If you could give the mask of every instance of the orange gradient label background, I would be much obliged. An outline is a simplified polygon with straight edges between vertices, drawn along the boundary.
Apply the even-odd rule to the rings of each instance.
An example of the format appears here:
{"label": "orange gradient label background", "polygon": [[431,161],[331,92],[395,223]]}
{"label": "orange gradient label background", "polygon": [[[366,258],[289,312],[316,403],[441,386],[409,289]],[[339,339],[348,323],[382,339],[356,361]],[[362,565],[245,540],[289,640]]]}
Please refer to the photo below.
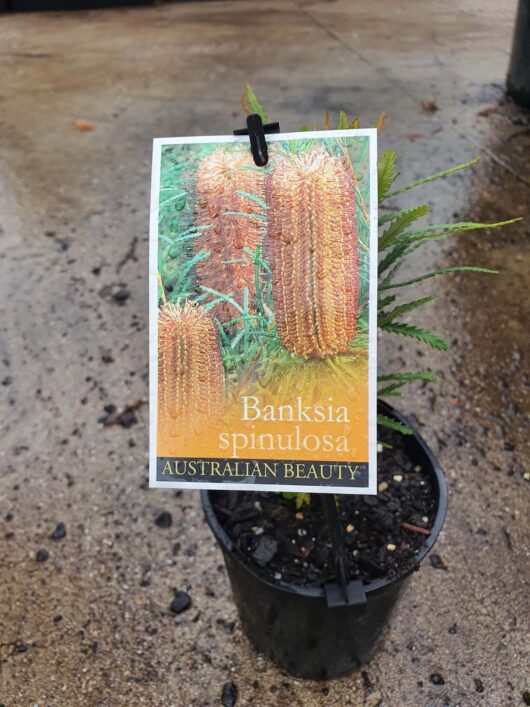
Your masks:
{"label": "orange gradient label background", "polygon": [[[200,421],[195,424],[192,418],[176,420],[174,429],[158,425],[157,455],[161,457],[248,459],[281,459],[332,462],[368,462],[368,377],[362,377],[348,390],[338,387],[328,388],[325,395],[312,400],[305,396],[303,391],[294,391],[288,398],[275,396],[266,390],[253,387],[251,391],[240,393],[240,397],[227,404],[222,415],[214,419]],[[274,421],[263,420],[265,405],[273,405],[276,413],[278,406],[290,405],[294,413],[294,420]],[[321,405],[325,419],[321,421],[297,420],[297,397],[301,398],[302,410],[316,404]],[[241,419],[244,412],[242,395],[249,397],[248,417],[257,415],[252,405],[257,397],[262,417],[249,420]],[[328,408],[330,404],[336,414],[338,408],[346,408],[348,421],[328,421]]]}

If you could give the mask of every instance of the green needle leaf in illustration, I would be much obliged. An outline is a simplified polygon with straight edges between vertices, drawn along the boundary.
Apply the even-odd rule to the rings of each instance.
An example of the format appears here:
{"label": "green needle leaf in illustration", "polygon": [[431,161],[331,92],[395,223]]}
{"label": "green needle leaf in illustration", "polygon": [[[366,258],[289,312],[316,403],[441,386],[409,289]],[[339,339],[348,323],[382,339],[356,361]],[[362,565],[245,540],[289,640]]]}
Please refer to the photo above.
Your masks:
{"label": "green needle leaf in illustration", "polygon": [[267,205],[265,201],[261,198],[253,194],[251,194],[242,190],[237,190],[236,193],[241,196],[243,196],[253,201],[259,205],[262,209],[267,210]]}

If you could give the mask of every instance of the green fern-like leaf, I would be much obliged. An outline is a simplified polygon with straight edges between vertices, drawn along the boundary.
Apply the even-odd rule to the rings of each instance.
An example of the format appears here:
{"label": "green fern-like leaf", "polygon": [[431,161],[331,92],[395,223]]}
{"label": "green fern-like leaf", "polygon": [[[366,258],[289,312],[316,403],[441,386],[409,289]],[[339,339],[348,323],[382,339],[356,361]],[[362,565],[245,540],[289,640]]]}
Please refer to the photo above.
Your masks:
{"label": "green fern-like leaf", "polygon": [[378,398],[387,397],[394,396],[392,397],[397,397],[401,395],[401,388],[407,383],[403,382],[404,383],[394,383],[380,389],[378,389],[377,394]]}
{"label": "green fern-like leaf", "polygon": [[337,129],[346,129],[350,128],[350,121],[348,116],[346,112],[344,111],[340,111],[337,122]]}
{"label": "green fern-like leaf", "polygon": [[394,381],[409,382],[417,380],[436,381],[437,379],[435,375],[428,371],[418,371],[414,372],[384,374],[378,376],[378,382]]}
{"label": "green fern-like leaf", "polygon": [[[380,280],[379,291],[393,287],[392,283],[393,277],[398,270],[395,266],[412,252],[425,243],[432,240],[464,232],[489,228],[490,229],[496,228],[514,223],[521,219],[512,219],[507,221],[491,223],[462,222],[454,224],[441,224],[412,232],[405,233],[395,239],[395,245],[385,256],[379,264],[378,269],[380,276],[391,267],[395,268],[391,274]],[[434,275],[427,274],[419,279],[407,281],[408,285]],[[458,269],[447,269],[434,272],[438,274],[444,274],[444,272],[458,271]],[[483,269],[476,272],[494,272]]]}
{"label": "green fern-like leaf", "polygon": [[396,152],[393,150],[389,150],[382,155],[378,162],[378,200],[380,205],[387,197],[391,187],[397,175],[395,174],[396,158]]}
{"label": "green fern-like leaf", "polygon": [[386,306],[393,303],[396,299],[396,295],[390,295],[378,300],[378,304],[377,306],[378,312],[382,312]]}
{"label": "green fern-like leaf", "polygon": [[304,505],[309,505],[311,501],[311,496],[309,493],[287,492],[282,492],[282,496],[287,500],[294,500],[296,510],[300,510]]}
{"label": "green fern-like leaf", "polygon": [[[397,265],[412,252],[427,242],[447,236],[470,231],[496,228],[514,223],[520,219],[511,220],[486,224],[471,222],[462,222],[454,224],[441,224],[412,232],[406,232],[394,239],[395,243],[378,265],[379,277],[390,268],[394,268],[391,274],[380,280],[379,290],[389,289],[394,276],[398,269]],[[409,281],[406,283],[418,282],[428,277],[422,275],[421,278]],[[453,271],[450,269],[436,271],[437,275]],[[486,269],[482,270],[476,272],[493,272]]]}
{"label": "green fern-like leaf", "polygon": [[244,108],[250,114],[255,113],[259,115],[264,123],[268,121],[266,113],[261,103],[257,97],[255,92],[249,84],[246,84],[244,88],[242,100]]}
{"label": "green fern-like leaf", "polygon": [[404,211],[400,210],[395,210],[387,213],[383,213],[379,212],[378,219],[378,224],[379,228],[397,218]]}
{"label": "green fern-like leaf", "polygon": [[457,272],[476,272],[486,274],[498,274],[498,271],[485,268],[472,266],[455,266],[433,271],[409,280],[380,286],[379,289],[384,290],[395,288],[404,287],[423,281],[430,278],[445,274]]}
{"label": "green fern-like leaf", "polygon": [[382,327],[386,324],[393,321],[397,318],[402,316],[436,299],[436,296],[428,296],[423,298],[399,305],[390,311],[380,313],[378,319],[379,326]]}
{"label": "green fern-like leaf", "polygon": [[377,414],[377,422],[379,426],[385,427],[392,430],[397,431],[405,435],[410,435],[413,433],[412,429],[408,426],[398,421],[381,414]]}
{"label": "green fern-like leaf", "polygon": [[413,223],[427,214],[431,210],[428,205],[422,205],[412,209],[394,212],[394,216],[391,221],[391,225],[386,229],[380,237],[378,247],[380,251],[384,250],[394,244],[397,238]]}
{"label": "green fern-like leaf", "polygon": [[448,236],[465,232],[488,229],[493,229],[512,224],[522,219],[517,218],[504,221],[491,223],[463,222],[440,224],[434,225],[408,233],[404,234],[403,240],[416,248],[426,242]]}
{"label": "green fern-like leaf", "polygon": [[[392,266],[396,264],[406,253],[408,248],[408,243],[400,243],[390,250],[380,262],[378,266],[378,272],[380,276]],[[382,281],[380,284],[380,289],[383,284]]]}
{"label": "green fern-like leaf", "polygon": [[400,389],[409,383],[416,380],[432,381],[436,381],[436,376],[430,372],[424,371],[415,372],[400,374],[393,374],[378,376],[378,382],[388,381],[390,384],[378,390],[378,397],[395,396],[400,396]]}
{"label": "green fern-like leaf", "polygon": [[412,338],[427,344],[436,349],[442,351],[446,351],[449,349],[449,345],[443,338],[431,331],[413,325],[402,323],[389,322],[380,326],[380,328],[391,333],[395,333]]}
{"label": "green fern-like leaf", "polygon": [[388,199],[408,191],[418,186],[420,186],[460,171],[466,169],[480,161],[480,156],[468,162],[460,164],[441,171],[429,176],[413,182],[410,184],[391,193],[386,194]]}

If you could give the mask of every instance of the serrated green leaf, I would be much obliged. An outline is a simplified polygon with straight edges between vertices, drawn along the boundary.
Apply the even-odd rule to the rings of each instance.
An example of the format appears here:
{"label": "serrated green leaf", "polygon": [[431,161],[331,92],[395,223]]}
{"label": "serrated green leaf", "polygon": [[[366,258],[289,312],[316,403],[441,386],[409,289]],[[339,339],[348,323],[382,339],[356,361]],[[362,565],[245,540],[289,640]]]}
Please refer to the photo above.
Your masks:
{"label": "serrated green leaf", "polygon": [[395,171],[396,159],[396,153],[394,150],[390,150],[383,153],[378,162],[378,200],[380,205],[387,197],[390,189],[396,177]]}
{"label": "serrated green leaf", "polygon": [[381,312],[378,316],[378,324],[381,328],[386,324],[393,321],[397,318],[402,316],[436,299],[436,296],[428,296],[406,303],[401,304],[397,306],[389,312]]}
{"label": "serrated green leaf", "polygon": [[490,223],[468,222],[462,222],[441,224],[437,224],[405,234],[402,240],[410,244],[415,244],[415,248],[419,244],[432,240],[460,233],[478,230],[491,229],[497,228],[517,222],[521,220],[521,217],[504,221]]}
{"label": "serrated green leaf", "polygon": [[378,300],[377,308],[379,313],[383,308],[387,306],[395,301],[396,297],[395,295],[392,295],[385,297],[382,299]]}
{"label": "serrated green leaf", "polygon": [[391,333],[395,333],[418,340],[431,346],[432,347],[441,351],[447,351],[449,348],[449,344],[440,336],[429,330],[423,329],[413,325],[402,323],[390,322],[379,326],[380,328]]}
{"label": "serrated green leaf", "polygon": [[413,372],[383,374],[382,374],[377,377],[378,382],[393,381],[399,381],[408,382],[416,380],[436,381],[437,379],[435,375],[428,371],[417,371]]}
{"label": "serrated green leaf", "polygon": [[379,133],[383,128],[385,123],[386,115],[386,111],[382,111],[377,120],[376,121],[375,126],[374,126]]}
{"label": "serrated green leaf", "polygon": [[398,261],[394,264],[392,268],[387,274],[378,287],[379,290],[384,290],[388,284],[392,282],[395,275],[401,267],[402,263]]}
{"label": "serrated green leaf", "polygon": [[397,431],[405,435],[409,435],[413,434],[412,429],[408,426],[394,419],[384,415],[378,413],[377,417],[377,421],[378,425],[385,427],[392,430]]}
{"label": "serrated green leaf", "polygon": [[430,372],[426,371],[420,371],[397,374],[388,374],[378,376],[378,382],[387,382],[391,384],[378,390],[378,396],[395,396],[400,395],[399,389],[411,382],[419,380],[428,381],[436,381],[436,376]]}
{"label": "serrated green leaf", "polygon": [[400,243],[391,250],[385,256],[380,262],[378,266],[378,272],[379,276],[380,276],[397,261],[406,254],[408,247],[408,243]]}
{"label": "serrated green leaf", "polygon": [[338,118],[337,125],[337,129],[349,129],[350,125],[350,121],[346,112],[342,111],[340,111]]}
{"label": "serrated green leaf", "polygon": [[387,194],[387,199],[403,193],[417,187],[452,174],[467,168],[475,164],[480,160],[480,156],[468,162],[460,164],[416,181],[402,188],[391,193]]}
{"label": "serrated green leaf", "polygon": [[399,389],[403,387],[406,383],[396,383],[389,385],[384,388],[377,390],[377,397],[388,397],[390,396],[397,397],[401,395],[401,393]]}
{"label": "serrated green leaf", "polygon": [[[510,224],[518,221],[521,219],[512,219],[506,221],[491,223],[465,222],[461,222],[454,224],[440,224],[420,229],[410,233],[406,233],[399,237],[396,244],[385,256],[378,266],[379,277],[389,268],[424,243],[439,238],[464,232],[489,228],[495,228]],[[379,288],[381,290],[389,289],[392,285],[390,284],[393,276],[397,270],[397,267],[392,273],[380,281]],[[424,275],[421,279],[425,279]],[[442,271],[436,271],[442,273]]]}
{"label": "serrated green leaf", "polygon": [[381,227],[387,223],[393,220],[399,216],[402,212],[401,210],[396,210],[383,214],[379,213],[378,222],[378,226]]}
{"label": "serrated green leaf", "polygon": [[413,223],[427,214],[430,210],[429,205],[421,205],[414,208],[397,212],[390,225],[382,234],[379,238],[378,247],[379,251],[384,250],[394,244],[395,240]]}
{"label": "serrated green leaf", "polygon": [[282,492],[282,496],[287,500],[294,500],[296,509],[300,510],[304,504],[309,505],[311,500],[311,496],[309,493],[291,492]]}
{"label": "serrated green leaf", "polygon": [[296,502],[296,507],[299,511],[301,509],[303,505],[309,505],[311,500],[311,495],[308,493],[299,493]]}
{"label": "serrated green leaf", "polygon": [[247,105],[250,113],[255,113],[259,115],[264,123],[268,122],[267,115],[262,105],[251,86],[249,84],[245,84],[243,95]]}
{"label": "serrated green leaf", "polygon": [[384,290],[408,286],[436,276],[456,272],[478,272],[486,274],[498,274],[499,271],[473,266],[457,266],[455,267],[450,267],[430,272],[412,279],[405,281],[383,285],[379,287],[380,290]]}

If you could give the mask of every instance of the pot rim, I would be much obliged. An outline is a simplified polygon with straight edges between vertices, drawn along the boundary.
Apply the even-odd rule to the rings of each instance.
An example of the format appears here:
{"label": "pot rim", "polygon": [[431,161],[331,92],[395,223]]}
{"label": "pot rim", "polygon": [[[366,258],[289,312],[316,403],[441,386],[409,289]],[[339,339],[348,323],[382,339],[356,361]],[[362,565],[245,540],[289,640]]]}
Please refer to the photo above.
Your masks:
{"label": "pot rim", "polygon": [[[434,545],[441,531],[447,513],[448,497],[447,488],[443,471],[434,454],[420,434],[414,424],[385,401],[378,400],[378,410],[404,424],[409,426],[414,433],[406,438],[409,446],[415,443],[425,455],[431,467],[429,472],[434,482],[438,497],[438,506],[435,518],[429,535],[420,547],[414,565],[407,571],[391,579],[381,578],[368,582],[362,581],[365,594],[375,593],[403,580],[416,570]],[[229,554],[250,574],[256,579],[266,585],[276,590],[282,590],[293,594],[302,595],[308,598],[325,599],[325,591],[324,587],[319,588],[303,586],[281,581],[273,582],[265,579],[240,559],[234,549],[233,543],[221,525],[216,515],[210,500],[210,489],[203,489],[200,494],[206,519],[216,539],[224,552]]]}

